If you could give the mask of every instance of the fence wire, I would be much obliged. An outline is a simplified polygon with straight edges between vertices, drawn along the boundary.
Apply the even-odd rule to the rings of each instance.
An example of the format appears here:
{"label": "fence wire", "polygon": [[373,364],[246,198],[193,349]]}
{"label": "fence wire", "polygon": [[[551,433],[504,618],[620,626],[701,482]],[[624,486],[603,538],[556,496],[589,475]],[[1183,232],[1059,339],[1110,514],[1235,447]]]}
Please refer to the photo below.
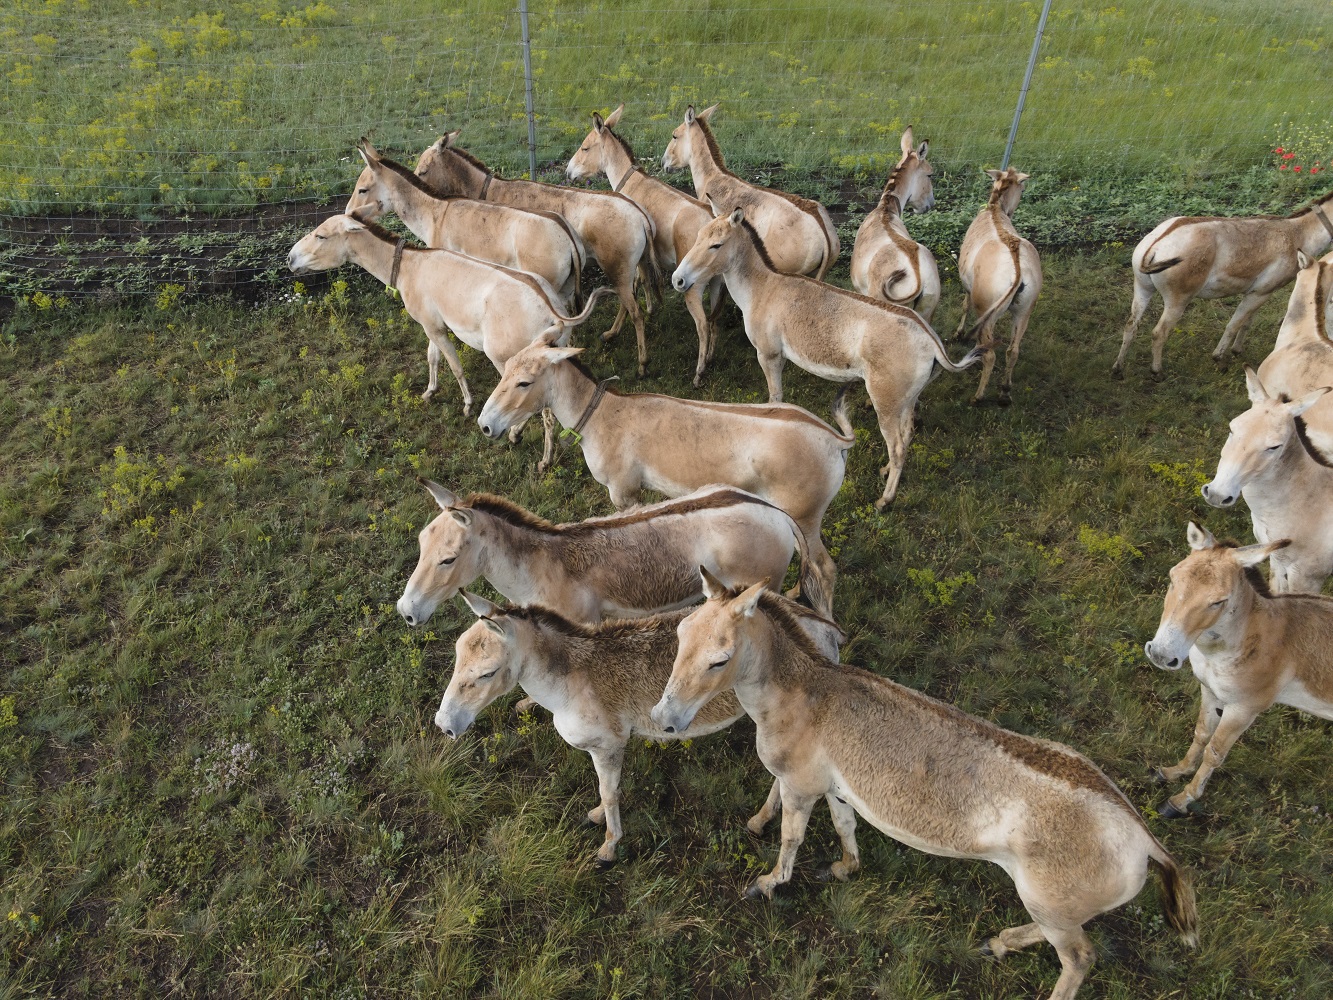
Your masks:
{"label": "fence wire", "polygon": [[[316,1],[300,8],[263,0],[202,12],[185,0],[67,3],[56,0],[14,0],[0,15],[0,286],[14,294],[148,290],[168,279],[194,287],[229,287],[279,275],[275,250],[296,231],[337,209],[360,167],[352,144],[362,134],[409,162],[440,133],[461,127],[463,144],[505,176],[527,173],[527,128],[518,12],[510,0],[470,0],[444,9],[430,0]],[[896,160],[899,133],[909,123],[932,142],[933,160],[949,169],[998,164],[1041,6],[1039,0],[874,0],[730,6],[692,0],[688,5],[534,2],[530,6],[538,168],[551,180],[587,130],[590,112],[627,104],[621,129],[646,164],[658,159],[687,104],[721,103],[715,129],[730,164],[761,179],[801,171],[833,178],[876,178]],[[1075,177],[1094,171],[1239,170],[1270,161],[1275,145],[1300,143],[1311,165],[1332,152],[1328,112],[1317,99],[1329,56],[1327,0],[1293,0],[1277,6],[1226,0],[1148,0],[1117,6],[1098,0],[1054,0],[1013,159],[1017,166]]]}

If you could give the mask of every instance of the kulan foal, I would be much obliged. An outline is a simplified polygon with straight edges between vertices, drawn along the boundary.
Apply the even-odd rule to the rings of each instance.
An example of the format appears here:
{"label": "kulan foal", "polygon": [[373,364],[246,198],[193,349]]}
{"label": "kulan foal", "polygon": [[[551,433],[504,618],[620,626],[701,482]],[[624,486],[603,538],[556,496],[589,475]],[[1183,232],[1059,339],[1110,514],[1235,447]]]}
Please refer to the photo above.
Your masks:
{"label": "kulan foal", "polygon": [[[544,607],[502,607],[465,591],[463,597],[479,620],[456,640],[454,670],[434,721],[450,740],[459,738],[487,705],[520,685],[534,702],[551,712],[555,728],[567,743],[590,754],[599,780],[600,804],[586,815],[590,823],[606,825],[605,838],[596,855],[600,865],[612,864],[623,832],[620,817],[620,781],[625,748],[632,735],[663,742],[677,738],[654,723],[648,714],[670,674],[676,647],[676,629],[685,612],[632,620],[616,620],[592,624],[576,623]],[[744,714],[733,694],[722,694],[701,709],[694,735],[705,735],[727,727]],[[834,660],[842,633],[832,623],[801,608],[796,620],[813,642]],[[857,854],[853,829],[844,836],[844,853]]]}
{"label": "kulan foal", "polygon": [[1145,644],[1145,653],[1154,667],[1178,671],[1187,657],[1201,690],[1200,707],[1192,744],[1181,762],[1156,770],[1162,782],[1194,776],[1186,786],[1159,807],[1159,814],[1170,819],[1186,815],[1189,804],[1199,799],[1214,771],[1221,766],[1237,739],[1273,704],[1286,704],[1326,719],[1333,717],[1333,599],[1313,594],[1271,594],[1256,567],[1287,544],[1281,541],[1238,548],[1217,543],[1211,533],[1191,522],[1186,533],[1192,552],[1171,570],[1162,616],[1154,638]]}
{"label": "kulan foal", "polygon": [[755,721],[757,755],[781,783],[782,843],[776,868],[753,884],[751,894],[768,896],[789,878],[814,802],[828,795],[838,831],[852,826],[856,813],[899,842],[937,855],[992,860],[1009,874],[1034,922],[1004,930],[987,944],[996,957],[1047,939],[1056,949],[1063,969],[1051,1000],[1072,999],[1095,959],[1093,946],[1082,927],[1087,921],[1132,899],[1143,887],[1150,864],[1162,874],[1167,919],[1189,945],[1196,942],[1197,915],[1193,890],[1183,872],[1117,786],[1087,759],[1063,745],[1010,732],[865,670],[828,663],[803,635],[784,601],[757,584],[737,593],[704,576],[707,601],[679,625],[679,649],[669,682],[650,716],[665,733],[685,735],[698,711],[720,693],[733,690],[742,708]]}

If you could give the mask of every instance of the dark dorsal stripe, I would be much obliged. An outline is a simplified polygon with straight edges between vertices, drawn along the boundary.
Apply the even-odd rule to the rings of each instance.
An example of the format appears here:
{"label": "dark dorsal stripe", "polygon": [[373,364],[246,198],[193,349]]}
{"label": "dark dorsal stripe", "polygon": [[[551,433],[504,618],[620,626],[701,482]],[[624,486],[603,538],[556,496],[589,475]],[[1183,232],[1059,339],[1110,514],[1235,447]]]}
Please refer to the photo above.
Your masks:
{"label": "dark dorsal stripe", "polygon": [[575,539],[656,519],[695,512],[751,504],[780,509],[762,499],[731,488],[721,488],[701,496],[672,501],[651,509],[646,508],[597,520],[557,524],[535,515],[509,500],[490,494],[474,494],[456,504],[454,509],[472,509],[488,514],[512,526],[546,535]]}
{"label": "dark dorsal stripe", "polygon": [[742,217],[741,224],[763,263],[770,270],[776,272],[776,268],[761,237],[749,220]]}
{"label": "dark dorsal stripe", "polygon": [[711,129],[702,118],[696,117],[694,123],[698,125],[703,136],[711,157],[719,170],[728,176],[737,177],[734,173],[727,168],[723,157]]}
{"label": "dark dorsal stripe", "polygon": [[537,627],[544,627],[570,638],[591,640],[661,634],[666,628],[673,632],[682,619],[693,609],[671,612],[633,619],[612,619],[594,623],[588,623],[573,621],[542,605],[518,606],[507,604],[500,608],[496,615],[530,623]]}
{"label": "dark dorsal stripe", "polygon": [[[383,242],[396,245],[400,239],[405,239],[397,234],[391,232],[377,223],[372,221],[358,219],[354,220],[373,236]],[[427,248],[420,247],[405,243],[404,250],[419,251]]]}
{"label": "dark dorsal stripe", "polygon": [[484,173],[489,173],[490,169],[474,155],[462,148],[453,146],[443,147],[444,151],[451,153],[459,157],[463,160]]}
{"label": "dark dorsal stripe", "polygon": [[604,132],[612,138],[620,147],[629,158],[632,164],[638,162],[629,141],[615,133],[610,126],[604,125]]}

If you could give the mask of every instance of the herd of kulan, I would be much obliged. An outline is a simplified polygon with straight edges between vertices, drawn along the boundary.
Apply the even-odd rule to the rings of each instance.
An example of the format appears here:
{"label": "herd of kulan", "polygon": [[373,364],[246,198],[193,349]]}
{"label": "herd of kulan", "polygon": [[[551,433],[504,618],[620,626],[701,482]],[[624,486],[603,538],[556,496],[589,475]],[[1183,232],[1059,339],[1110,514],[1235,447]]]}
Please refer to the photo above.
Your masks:
{"label": "herd of kulan", "polygon": [[[621,514],[555,525],[502,498],[426,485],[442,512],[419,533],[420,559],[396,607],[411,627],[481,577],[508,600],[504,607],[463,591],[477,622],[457,639],[455,668],[434,721],[450,739],[461,737],[484,707],[518,687],[550,713],[561,737],[593,758],[601,798],[587,818],[606,827],[598,863],[612,864],[621,832],[619,788],[624,750],[632,735],[660,741],[712,733],[749,714],[760,759],[777,780],[748,827],[756,833],[781,814],[779,861],[749,891],[766,897],[789,878],[812,808],[825,799],[844,851],[829,873],[843,880],[858,868],[856,814],[901,843],[938,855],[992,860],[1009,874],[1033,922],[1002,930],[983,945],[995,957],[1048,940],[1063,966],[1051,1000],[1073,997],[1095,958],[1083,924],[1139,894],[1150,865],[1161,874],[1166,921],[1193,945],[1198,917],[1191,883],[1124,793],[1090,761],[1065,745],[1013,733],[873,673],[837,663],[844,634],[833,619],[836,567],[819,534],[855,439],[843,394],[864,382],[889,454],[879,508],[893,500],[908,452],[916,401],[934,375],[983,364],[974,402],[982,400],[995,360],[995,323],[1008,312],[1013,325],[999,397],[1008,402],[1018,350],[1043,281],[1038,253],[1011,223],[1028,174],[989,169],[994,186],[957,254],[966,303],[956,337],[976,346],[955,363],[930,322],[941,292],[934,255],[910,236],[902,216],[934,205],[928,146],[904,132],[899,161],[855,238],[849,291],[821,280],[840,253],[836,228],[820,203],[748,182],[727,170],[708,121],[716,108],[687,111],[661,159],[665,170],[690,170],[697,198],[647,174],[617,128],[624,106],[595,123],[566,167],[572,181],[605,176],[612,191],[499,178],[448,134],[424,151],[414,172],[359,143],[365,164],[348,205],[291,248],[288,265],[300,274],[354,262],[394,289],[428,336],[429,399],[445,356],[470,416],[473,400],[447,332],[486,355],[502,376],[477,418],[485,436],[516,435],[539,412],[546,430],[542,469],[553,460],[554,421],[574,431],[589,469]],[[1257,543],[1235,548],[1190,523],[1188,555],[1172,569],[1159,629],[1144,650],[1154,666],[1175,671],[1188,659],[1202,689],[1194,740],[1180,763],[1157,770],[1163,782],[1194,777],[1157,812],[1182,817],[1242,732],[1274,702],[1333,719],[1333,600],[1317,596],[1333,564],[1333,404],[1322,399],[1333,383],[1333,259],[1318,260],[1333,241],[1333,192],[1289,217],[1166,219],[1133,252],[1134,297],[1116,373],[1155,290],[1165,303],[1153,335],[1152,370],[1160,373],[1164,342],[1192,297],[1244,296],[1214,355],[1240,351],[1248,320],[1271,293],[1296,279],[1273,354],[1246,376],[1251,408],[1236,418],[1204,498],[1216,508],[1247,499]],[[648,354],[637,282],[660,304],[667,270],[699,333],[695,386],[714,352],[722,287],[739,308],[770,390],[768,404],[731,404],[613,391],[579,364],[568,338],[605,293],[619,296],[620,309],[604,340],[632,321],[642,375]],[[781,397],[785,361],[841,386],[832,408],[837,429]],[[412,246],[374,222],[392,212],[426,247]],[[585,296],[580,275],[591,257],[610,283]],[[799,587],[787,596],[773,592],[799,552]],[[643,488],[674,499],[638,507]]]}

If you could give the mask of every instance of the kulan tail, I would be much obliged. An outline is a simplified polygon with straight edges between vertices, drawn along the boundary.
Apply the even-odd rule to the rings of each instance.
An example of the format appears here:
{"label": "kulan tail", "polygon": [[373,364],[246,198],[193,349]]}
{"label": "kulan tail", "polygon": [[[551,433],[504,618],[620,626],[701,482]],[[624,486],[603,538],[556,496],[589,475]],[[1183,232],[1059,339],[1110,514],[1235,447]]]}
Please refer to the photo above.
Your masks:
{"label": "kulan tail", "polygon": [[834,420],[844,437],[848,438],[847,447],[844,451],[844,456],[855,441],[855,432],[849,418],[847,396],[853,382],[847,382],[842,385],[838,392],[832,405],[831,413]]}
{"label": "kulan tail", "polygon": [[584,307],[585,303],[583,297],[581,281],[581,271],[579,255],[576,250],[571,250],[571,264],[573,271],[575,283],[574,298],[574,304],[575,308],[580,309]]}
{"label": "kulan tail", "polygon": [[1014,298],[1024,285],[1021,270],[1015,258],[1016,279],[1002,298],[995,303],[981,315],[967,333],[967,337],[975,337],[978,331],[994,318],[1009,308]]}
{"label": "kulan tail", "polygon": [[882,290],[884,297],[894,303],[910,307],[917,300],[921,293],[921,283],[919,275],[915,285],[911,290],[910,294],[902,295],[894,295],[890,290],[893,286],[908,276],[908,269],[901,268],[894,271],[883,283]]}
{"label": "kulan tail", "polygon": [[1178,256],[1164,261],[1149,261],[1145,258],[1139,269],[1140,273],[1147,275],[1159,273],[1181,262],[1184,257]]}
{"label": "kulan tail", "polygon": [[553,314],[556,324],[563,328],[573,328],[584,322],[590,315],[599,299],[615,292],[610,286],[603,286],[594,290],[590,295],[582,311],[572,316],[565,316],[553,310]]}
{"label": "kulan tail", "polygon": [[1161,848],[1161,856],[1149,855],[1149,861],[1158,871],[1162,879],[1163,893],[1167,920],[1188,947],[1194,948],[1198,946],[1198,917],[1195,893],[1190,881],[1169,853]]}
{"label": "kulan tail", "polygon": [[800,600],[822,616],[831,618],[832,614],[831,595],[826,592],[810,556],[808,542],[804,534],[793,520],[791,523],[800,557],[799,584]]}
{"label": "kulan tail", "polygon": [[646,252],[640,263],[644,271],[649,291],[657,306],[662,306],[664,297],[664,277],[656,256],[654,243],[655,239],[652,231],[649,227],[645,232],[645,237],[647,241]]}

